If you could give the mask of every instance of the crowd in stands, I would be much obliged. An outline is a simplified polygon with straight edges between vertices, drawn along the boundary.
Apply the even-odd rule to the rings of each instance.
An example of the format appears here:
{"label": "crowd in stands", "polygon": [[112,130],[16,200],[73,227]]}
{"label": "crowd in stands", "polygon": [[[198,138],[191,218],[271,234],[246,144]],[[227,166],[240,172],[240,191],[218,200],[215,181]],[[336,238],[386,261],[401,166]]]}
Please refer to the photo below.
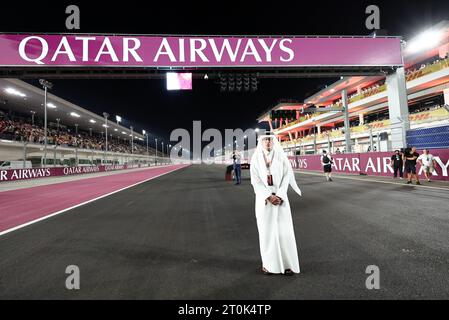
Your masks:
{"label": "crowd in stands", "polygon": [[[95,150],[100,151],[105,150],[105,139],[100,135],[88,132],[80,131],[76,133],[65,127],[48,128],[47,135],[47,141],[48,145],[55,145],[63,147],[70,147],[82,149]],[[0,116],[0,139],[26,142],[31,143],[44,144],[44,130],[41,126],[33,125],[23,119],[15,120],[10,119],[4,115]],[[126,141],[114,139],[108,139],[108,151],[123,153],[131,153],[131,144],[130,140]],[[145,146],[138,144],[136,140],[134,143],[134,154],[146,154],[147,150]]]}
{"label": "crowd in stands", "polygon": [[419,65],[413,66],[407,69],[406,71],[406,75],[407,79],[411,79],[415,78],[415,76],[419,75],[422,70],[432,65],[436,65],[443,62],[448,62],[449,58],[449,53],[447,53],[445,57],[442,59],[437,58]]}
{"label": "crowd in stands", "polygon": [[[449,53],[447,53],[445,57],[441,59],[439,58],[434,58],[420,65],[410,67],[406,71],[407,82],[421,75],[420,72],[427,67],[439,64],[443,64],[443,67],[449,67]],[[385,90],[386,90],[385,83],[385,79],[370,86],[353,93],[348,96],[350,103],[376,94]],[[285,128],[304,121],[309,119],[313,117],[313,115],[308,115],[301,118],[286,125],[281,126],[281,128]],[[418,110],[410,110],[411,115],[412,114],[430,110],[429,106]],[[335,107],[342,106],[342,99],[338,100],[332,105],[328,107]],[[376,121],[381,121],[387,119],[387,117],[383,119],[376,119]]]}
{"label": "crowd in stands", "polygon": [[381,90],[384,86],[385,85],[385,81],[381,81],[383,82],[379,82],[373,85],[362,89],[358,92],[356,92],[348,97],[350,101],[354,99],[359,97],[361,98],[365,98],[378,93],[382,91]]}
{"label": "crowd in stands", "polygon": [[[323,138],[329,134],[330,135],[337,132],[343,134],[344,124],[342,123],[337,123],[334,127],[330,128],[322,128],[321,134],[316,134],[316,128],[312,128],[306,135],[305,139],[311,139],[315,137],[319,138]],[[364,121],[364,125],[372,124],[389,119],[389,114],[387,109],[383,111],[369,114],[370,115],[365,115]],[[444,105],[444,106],[436,104],[431,104],[427,105],[420,105],[414,108],[410,108],[410,115],[412,115],[424,112],[440,109],[444,107],[449,111],[449,105]],[[353,128],[360,126],[360,121],[357,119],[353,119],[355,120],[350,121],[350,127]],[[299,140],[294,140],[295,144],[299,142]],[[289,140],[284,141],[288,144]]]}

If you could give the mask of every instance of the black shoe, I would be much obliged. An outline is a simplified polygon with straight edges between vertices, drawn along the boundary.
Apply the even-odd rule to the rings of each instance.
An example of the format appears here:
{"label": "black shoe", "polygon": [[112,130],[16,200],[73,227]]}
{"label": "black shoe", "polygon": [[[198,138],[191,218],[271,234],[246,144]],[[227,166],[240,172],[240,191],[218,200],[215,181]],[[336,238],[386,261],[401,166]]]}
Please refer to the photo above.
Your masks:
{"label": "black shoe", "polygon": [[418,181],[417,180],[416,185],[420,185],[422,184]]}
{"label": "black shoe", "polygon": [[411,181],[407,181],[407,184],[411,184]]}
{"label": "black shoe", "polygon": [[329,178],[329,182],[332,182],[333,181],[332,178]]}
{"label": "black shoe", "polygon": [[290,269],[288,269],[284,271],[284,275],[289,276],[293,276],[294,274],[294,272]]}

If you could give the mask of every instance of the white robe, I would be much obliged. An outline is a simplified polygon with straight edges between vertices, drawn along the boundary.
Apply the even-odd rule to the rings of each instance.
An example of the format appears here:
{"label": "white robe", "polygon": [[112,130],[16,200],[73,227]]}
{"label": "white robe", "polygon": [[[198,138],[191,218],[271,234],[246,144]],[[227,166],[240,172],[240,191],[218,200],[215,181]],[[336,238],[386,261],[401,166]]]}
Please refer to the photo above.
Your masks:
{"label": "white robe", "polygon": [[[263,155],[260,151],[254,154],[250,165],[251,181],[256,195],[255,208],[259,234],[260,250],[263,267],[271,273],[284,273],[288,268],[296,273],[300,272],[299,262],[291,212],[289,201],[287,195],[288,188],[290,184],[297,193],[301,195],[301,192],[296,184],[295,177],[288,158],[283,154],[275,154],[270,170],[273,177],[273,186],[268,186],[267,177],[267,171]],[[265,204],[265,200],[273,193],[284,200],[283,205],[275,206],[270,203]]]}

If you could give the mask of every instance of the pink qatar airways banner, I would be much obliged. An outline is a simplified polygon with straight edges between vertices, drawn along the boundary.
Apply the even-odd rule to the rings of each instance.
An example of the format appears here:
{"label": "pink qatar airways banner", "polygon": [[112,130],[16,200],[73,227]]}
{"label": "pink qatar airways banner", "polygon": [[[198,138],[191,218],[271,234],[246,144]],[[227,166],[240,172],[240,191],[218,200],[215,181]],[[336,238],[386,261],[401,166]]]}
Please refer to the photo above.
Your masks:
{"label": "pink qatar airways banner", "polygon": [[26,180],[62,176],[67,176],[84,174],[122,170],[133,168],[140,168],[140,165],[136,166],[118,165],[108,165],[106,166],[94,166],[72,167],[63,167],[41,168],[18,169],[6,170],[0,170],[0,182]]}
{"label": "pink qatar airways banner", "polygon": [[0,34],[0,66],[7,67],[19,66],[80,67],[190,67],[289,67],[328,66],[399,66],[403,64],[401,49],[401,39],[394,37],[389,38],[349,37],[344,38],[328,37],[307,38],[303,37],[245,37],[231,36],[227,37],[161,36],[88,35],[58,35]]}
{"label": "pink qatar airways banner", "polygon": [[[393,176],[393,171],[390,166],[392,153],[386,152],[375,152],[371,153],[341,154],[332,155],[333,159],[334,159],[333,170],[335,172],[351,174],[362,174],[378,176]],[[438,180],[449,181],[449,149],[434,149],[429,152],[434,155],[437,165],[433,174],[433,179]],[[307,171],[323,171],[320,159],[320,155],[304,155],[306,156],[289,157],[292,165],[295,169]],[[418,163],[417,167],[420,177],[424,178],[424,174],[419,164]],[[423,152],[417,151],[421,154]]]}

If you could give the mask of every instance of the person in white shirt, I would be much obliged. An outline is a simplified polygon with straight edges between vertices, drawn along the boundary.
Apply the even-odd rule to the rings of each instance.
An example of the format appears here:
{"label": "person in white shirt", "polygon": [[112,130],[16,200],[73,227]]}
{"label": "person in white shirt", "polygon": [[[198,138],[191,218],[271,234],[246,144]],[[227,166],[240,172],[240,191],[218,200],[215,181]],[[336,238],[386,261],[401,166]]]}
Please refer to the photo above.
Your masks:
{"label": "person in white shirt", "polygon": [[436,165],[436,162],[433,155],[429,153],[429,149],[424,149],[422,154],[418,157],[417,161],[421,166],[423,169],[425,175],[428,182],[432,182],[430,178],[433,172]]}
{"label": "person in white shirt", "polygon": [[262,260],[262,266],[261,270],[265,275],[282,274],[290,276],[300,272],[299,261],[293,225],[292,213],[287,193],[290,186],[299,196],[303,195],[296,182],[292,166],[280,144],[274,135],[259,136],[259,142],[252,158],[250,167],[251,177],[251,183],[254,188],[255,196],[255,210],[259,235],[260,252]]}

